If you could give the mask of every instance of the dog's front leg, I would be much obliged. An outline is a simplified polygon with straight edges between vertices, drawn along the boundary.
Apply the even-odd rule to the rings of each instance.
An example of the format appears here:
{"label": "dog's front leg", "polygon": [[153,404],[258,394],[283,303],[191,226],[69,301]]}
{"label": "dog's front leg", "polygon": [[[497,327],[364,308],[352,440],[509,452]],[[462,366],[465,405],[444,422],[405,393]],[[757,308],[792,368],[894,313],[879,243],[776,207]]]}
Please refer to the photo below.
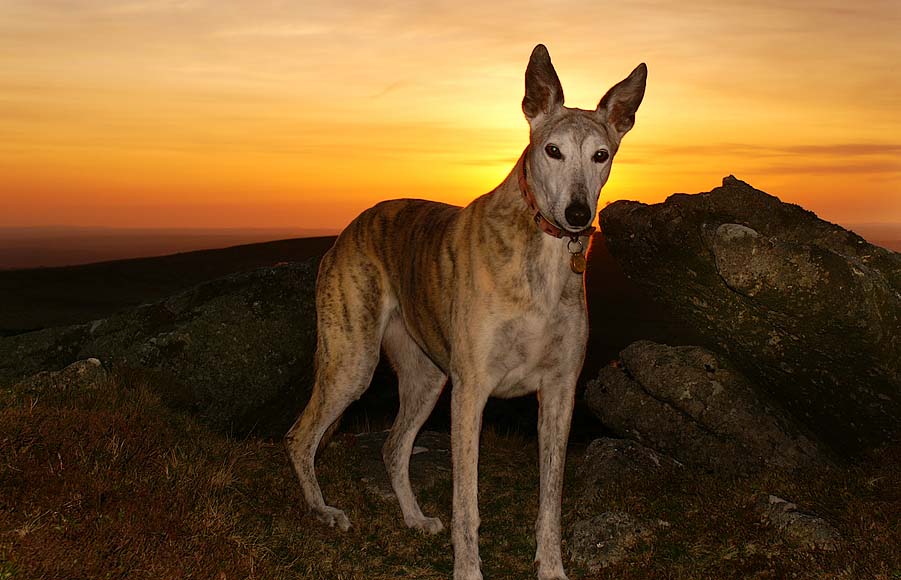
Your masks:
{"label": "dog's front leg", "polygon": [[561,554],[561,525],[562,493],[565,458],[575,394],[575,380],[562,384],[558,380],[545,382],[538,391],[539,409],[539,439],[540,485],[539,510],[536,526],[536,535],[537,547],[535,560],[538,567],[538,579],[543,580],[566,580]]}
{"label": "dog's front leg", "polygon": [[454,376],[451,396],[453,493],[452,538],[454,553],[454,580],[482,580],[478,544],[478,529],[480,522],[478,508],[478,462],[480,431],[483,411],[487,399],[474,381]]}

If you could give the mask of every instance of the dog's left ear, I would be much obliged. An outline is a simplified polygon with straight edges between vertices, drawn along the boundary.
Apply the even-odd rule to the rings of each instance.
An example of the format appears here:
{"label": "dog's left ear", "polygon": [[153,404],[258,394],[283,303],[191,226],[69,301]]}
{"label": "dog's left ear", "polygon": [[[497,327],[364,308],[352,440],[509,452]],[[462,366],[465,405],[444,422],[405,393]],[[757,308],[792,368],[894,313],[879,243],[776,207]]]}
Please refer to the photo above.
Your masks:
{"label": "dog's left ear", "polygon": [[522,102],[522,109],[530,124],[538,117],[549,114],[556,108],[563,105],[564,99],[563,89],[552,63],[546,47],[542,44],[537,44],[532,52],[525,76],[525,95]]}
{"label": "dog's left ear", "polygon": [[647,76],[647,66],[642,62],[632,72],[629,76],[610,89],[599,102],[597,109],[598,114],[603,116],[607,124],[615,130],[620,138],[634,126],[636,112],[643,99],[645,91]]}

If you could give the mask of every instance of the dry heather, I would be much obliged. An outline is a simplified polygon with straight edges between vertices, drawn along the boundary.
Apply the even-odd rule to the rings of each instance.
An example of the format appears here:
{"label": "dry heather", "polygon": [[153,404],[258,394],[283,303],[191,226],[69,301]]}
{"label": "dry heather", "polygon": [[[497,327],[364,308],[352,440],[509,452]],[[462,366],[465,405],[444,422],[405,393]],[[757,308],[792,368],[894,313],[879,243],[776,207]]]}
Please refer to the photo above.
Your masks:
{"label": "dry heather", "polygon": [[[428,538],[404,528],[397,505],[368,494],[357,470],[360,450],[351,436],[339,436],[322,456],[319,471],[326,497],[347,510],[355,527],[346,535],[320,526],[306,515],[280,443],[255,439],[236,440],[214,432],[190,417],[164,407],[144,378],[123,374],[82,391],[62,388],[50,391],[0,390],[0,579],[155,578],[379,580],[451,578],[452,552],[448,533]],[[570,566],[571,578],[663,579],[774,578],[901,579],[901,471],[898,447],[882,451],[853,468],[831,468],[797,477],[774,474],[753,478],[728,479],[709,474],[662,474],[657,478],[624,479],[578,501],[574,493],[565,494],[565,522],[567,534],[577,520],[608,510],[622,510],[639,517],[670,521],[654,542],[637,549],[627,561],[590,576]],[[532,578],[533,526],[537,501],[536,448],[531,438],[497,433],[488,426],[483,442],[480,503],[483,517],[481,539],[485,578]],[[761,491],[783,496],[832,521],[845,540],[834,552],[801,552],[791,549],[775,531],[761,524],[751,502]],[[449,522],[451,495],[449,482],[420,493],[423,508]],[[568,490],[573,490],[581,450],[570,449]]]}

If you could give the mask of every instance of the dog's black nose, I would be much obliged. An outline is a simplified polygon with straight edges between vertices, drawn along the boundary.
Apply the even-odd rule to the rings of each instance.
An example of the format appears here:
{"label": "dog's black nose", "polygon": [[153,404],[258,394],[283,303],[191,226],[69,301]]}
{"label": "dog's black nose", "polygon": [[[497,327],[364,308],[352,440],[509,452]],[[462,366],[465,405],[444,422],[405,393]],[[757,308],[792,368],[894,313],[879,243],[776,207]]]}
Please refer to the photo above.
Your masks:
{"label": "dog's black nose", "polygon": [[565,210],[565,217],[570,226],[577,227],[582,227],[587,226],[591,219],[591,213],[588,206],[580,202],[574,202],[567,206]]}

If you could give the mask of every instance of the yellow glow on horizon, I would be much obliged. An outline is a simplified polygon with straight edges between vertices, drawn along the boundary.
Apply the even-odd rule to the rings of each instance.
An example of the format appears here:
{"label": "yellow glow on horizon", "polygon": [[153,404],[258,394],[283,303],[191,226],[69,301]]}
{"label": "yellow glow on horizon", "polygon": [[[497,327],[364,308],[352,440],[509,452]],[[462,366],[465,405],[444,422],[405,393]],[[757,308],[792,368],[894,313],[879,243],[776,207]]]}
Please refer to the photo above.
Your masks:
{"label": "yellow glow on horizon", "polygon": [[127,226],[341,228],[362,209],[389,197],[421,197],[462,205],[495,187],[507,174],[529,138],[520,107],[525,66],[533,44],[548,44],[570,106],[593,108],[605,91],[643,61],[649,63],[649,87],[635,130],[626,137],[600,204],[625,198],[654,203],[675,192],[708,191],[729,174],[838,222],[901,222],[901,80],[894,67],[901,59],[901,9],[896,2],[867,2],[852,9],[835,1],[762,5],[694,0],[676,6],[659,0],[633,5],[594,3],[565,7],[530,1],[411,6],[387,2],[376,7],[320,1],[270,5],[204,0],[136,0],[131,2],[15,0],[0,5],[0,177],[3,181],[0,226],[52,224]]}

